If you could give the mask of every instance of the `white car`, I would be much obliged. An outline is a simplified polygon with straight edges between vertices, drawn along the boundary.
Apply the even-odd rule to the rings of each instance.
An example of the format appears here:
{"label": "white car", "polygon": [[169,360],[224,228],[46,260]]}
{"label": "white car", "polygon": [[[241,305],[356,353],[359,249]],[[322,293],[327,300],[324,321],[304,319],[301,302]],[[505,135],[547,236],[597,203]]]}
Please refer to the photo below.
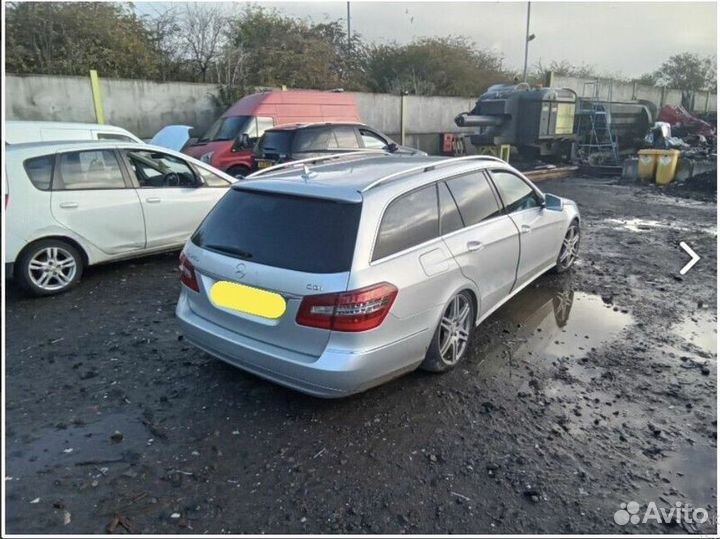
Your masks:
{"label": "white car", "polygon": [[46,121],[5,121],[5,142],[9,144],[80,140],[104,140],[143,143],[143,141],[133,134],[125,129],[115,126],[104,124]]}
{"label": "white car", "polygon": [[78,282],[85,266],[180,248],[210,210],[236,179],[204,163],[177,152],[144,144],[90,141],[86,142],[42,143],[6,145],[4,184],[6,246],[4,254],[7,276],[13,276],[23,288],[35,295],[48,295],[64,291]]}

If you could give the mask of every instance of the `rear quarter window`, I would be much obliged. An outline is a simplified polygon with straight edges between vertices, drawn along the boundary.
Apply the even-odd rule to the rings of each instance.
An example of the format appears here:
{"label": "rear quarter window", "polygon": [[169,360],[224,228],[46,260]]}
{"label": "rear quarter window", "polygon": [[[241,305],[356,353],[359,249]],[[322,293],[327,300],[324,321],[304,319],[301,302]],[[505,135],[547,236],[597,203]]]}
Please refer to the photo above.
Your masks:
{"label": "rear quarter window", "polygon": [[32,184],[38,189],[48,191],[51,187],[55,156],[45,156],[28,159],[24,162],[24,168]]}
{"label": "rear quarter window", "polygon": [[202,248],[229,256],[274,267],[311,273],[336,273],[350,271],[360,215],[362,207],[360,203],[345,202],[236,188],[230,189],[214,208],[192,237],[192,242]]}
{"label": "rear quarter window", "polygon": [[373,261],[383,258],[433,239],[439,236],[438,205],[436,187],[434,184],[401,196],[390,203],[383,216],[373,252]]}

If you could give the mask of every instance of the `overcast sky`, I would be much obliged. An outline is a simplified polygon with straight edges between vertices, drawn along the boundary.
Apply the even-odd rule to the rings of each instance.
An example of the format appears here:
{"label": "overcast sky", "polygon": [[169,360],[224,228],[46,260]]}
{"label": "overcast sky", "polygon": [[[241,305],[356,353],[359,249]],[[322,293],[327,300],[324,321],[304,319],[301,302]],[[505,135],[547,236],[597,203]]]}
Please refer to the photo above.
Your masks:
{"label": "overcast sky", "polygon": [[[687,51],[706,55],[715,54],[717,38],[717,7],[715,2],[584,2],[568,3],[543,1],[531,3],[531,33],[536,34],[536,39],[531,42],[529,64],[533,66],[540,58],[546,64],[553,60],[566,59],[576,64],[588,63],[609,74],[618,73],[630,77],[637,76],[655,69],[672,54]],[[481,48],[491,49],[501,54],[507,66],[522,69],[527,2],[359,2],[352,1],[351,5],[351,27],[366,39],[378,42],[397,41],[403,43],[420,37],[458,35],[468,36]],[[272,6],[286,14],[319,22],[346,18],[346,1],[318,1],[314,2],[256,2],[262,5]],[[138,4],[139,9],[144,12],[146,4]]]}

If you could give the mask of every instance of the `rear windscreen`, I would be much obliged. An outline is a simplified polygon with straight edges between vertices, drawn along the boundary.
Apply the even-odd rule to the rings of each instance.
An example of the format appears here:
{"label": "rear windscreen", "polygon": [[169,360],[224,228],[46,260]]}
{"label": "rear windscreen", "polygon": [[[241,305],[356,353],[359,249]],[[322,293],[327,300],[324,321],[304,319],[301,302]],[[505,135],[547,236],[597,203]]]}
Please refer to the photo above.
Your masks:
{"label": "rear windscreen", "polygon": [[259,141],[259,154],[268,153],[284,155],[289,155],[291,151],[292,132],[281,130],[279,131],[266,131]]}
{"label": "rear windscreen", "polygon": [[192,237],[192,242],[202,248],[237,258],[275,267],[313,273],[334,273],[350,270],[362,204],[239,189],[230,190],[218,203]]}

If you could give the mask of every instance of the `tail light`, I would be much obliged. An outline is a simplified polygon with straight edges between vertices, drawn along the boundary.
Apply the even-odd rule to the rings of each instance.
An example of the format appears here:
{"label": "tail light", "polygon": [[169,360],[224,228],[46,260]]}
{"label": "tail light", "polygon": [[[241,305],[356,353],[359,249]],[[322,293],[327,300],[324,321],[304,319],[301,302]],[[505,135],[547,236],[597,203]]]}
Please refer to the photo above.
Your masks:
{"label": "tail light", "polygon": [[383,321],[391,308],[398,291],[396,287],[388,283],[381,283],[351,291],[338,293],[307,296],[302,300],[296,319],[297,324],[313,327],[349,332],[357,332],[364,331],[378,327]]}
{"label": "tail light", "polygon": [[4,207],[6,210],[9,203],[9,194],[5,194],[4,199]]}
{"label": "tail light", "polygon": [[199,293],[199,288],[194,267],[183,252],[180,256],[180,263],[179,267],[180,273],[180,280],[185,286]]}

